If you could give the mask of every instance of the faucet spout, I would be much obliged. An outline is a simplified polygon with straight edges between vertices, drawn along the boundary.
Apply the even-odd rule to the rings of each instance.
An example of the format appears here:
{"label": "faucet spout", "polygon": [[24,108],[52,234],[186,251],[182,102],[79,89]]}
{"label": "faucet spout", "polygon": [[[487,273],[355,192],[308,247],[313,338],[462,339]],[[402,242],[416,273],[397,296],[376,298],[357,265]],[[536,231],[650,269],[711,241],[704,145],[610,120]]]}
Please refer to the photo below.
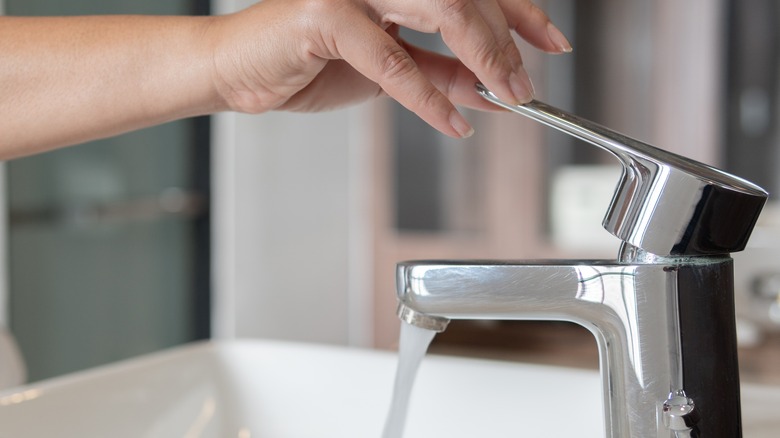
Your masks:
{"label": "faucet spout", "polygon": [[[577,323],[591,331],[596,339],[600,354],[605,422],[608,437],[650,437],[665,438],[685,436],[730,437],[741,436],[738,374],[734,328],[733,298],[729,299],[732,283],[732,261],[728,255],[696,258],[652,258],[650,263],[631,263],[623,261],[573,260],[524,262],[486,261],[420,261],[400,263],[397,270],[399,311],[405,320],[416,325],[459,319],[524,320],[562,320]],[[683,404],[669,394],[686,394],[691,403]]]}

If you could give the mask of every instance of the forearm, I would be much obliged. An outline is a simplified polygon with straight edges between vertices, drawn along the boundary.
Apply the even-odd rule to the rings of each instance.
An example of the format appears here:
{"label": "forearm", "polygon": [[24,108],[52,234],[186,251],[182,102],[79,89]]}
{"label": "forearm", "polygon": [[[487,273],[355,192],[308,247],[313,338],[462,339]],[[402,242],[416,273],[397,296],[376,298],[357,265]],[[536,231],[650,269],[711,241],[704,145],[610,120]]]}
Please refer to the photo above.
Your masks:
{"label": "forearm", "polygon": [[204,114],[225,109],[214,86],[213,73],[213,57],[207,36],[212,17],[106,16],[41,18],[0,17],[0,159],[8,159],[124,132],[180,118]]}

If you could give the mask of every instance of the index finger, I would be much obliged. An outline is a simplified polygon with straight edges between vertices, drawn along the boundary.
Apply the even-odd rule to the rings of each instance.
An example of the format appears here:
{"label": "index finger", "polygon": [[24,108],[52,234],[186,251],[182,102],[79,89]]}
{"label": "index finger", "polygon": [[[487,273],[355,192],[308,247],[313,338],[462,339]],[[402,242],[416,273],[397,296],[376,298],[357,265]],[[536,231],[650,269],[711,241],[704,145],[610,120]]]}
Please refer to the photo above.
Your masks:
{"label": "index finger", "polygon": [[358,16],[347,26],[340,27],[335,39],[338,55],[350,64],[360,73],[380,85],[385,92],[441,132],[454,137],[467,137],[474,131],[446,96],[442,93],[426,78],[408,52],[391,36],[365,16]]}

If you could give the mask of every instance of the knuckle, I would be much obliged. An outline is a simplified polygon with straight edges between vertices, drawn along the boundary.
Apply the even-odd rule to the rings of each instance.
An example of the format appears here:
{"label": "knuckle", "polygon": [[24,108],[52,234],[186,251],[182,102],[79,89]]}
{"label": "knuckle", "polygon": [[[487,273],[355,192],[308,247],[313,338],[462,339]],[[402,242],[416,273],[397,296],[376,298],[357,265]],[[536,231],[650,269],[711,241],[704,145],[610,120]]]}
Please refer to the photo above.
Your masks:
{"label": "knuckle", "polygon": [[437,3],[438,10],[445,16],[460,16],[464,14],[469,4],[469,0],[438,0]]}
{"label": "knuckle", "polygon": [[426,87],[418,92],[415,98],[416,107],[423,108],[436,109],[442,107],[442,95],[436,88],[431,86],[432,87]]}
{"label": "knuckle", "polygon": [[509,38],[504,38],[498,42],[499,47],[501,51],[509,56],[515,53],[519,53],[516,45],[514,41],[511,37],[507,37]]}
{"label": "knuckle", "polygon": [[516,67],[522,66],[522,59],[520,53],[514,40],[511,37],[499,42],[499,47],[502,53],[506,54],[507,60],[511,63],[513,68],[518,68]]}
{"label": "knuckle", "polygon": [[476,58],[479,65],[483,67],[485,71],[493,75],[503,78],[504,76],[508,77],[510,73],[510,69],[504,54],[500,51],[490,47],[483,47],[476,51]]}
{"label": "knuckle", "polygon": [[382,58],[382,62],[380,74],[383,80],[396,80],[411,75],[417,68],[416,64],[406,51],[399,46],[394,47],[385,48]]}

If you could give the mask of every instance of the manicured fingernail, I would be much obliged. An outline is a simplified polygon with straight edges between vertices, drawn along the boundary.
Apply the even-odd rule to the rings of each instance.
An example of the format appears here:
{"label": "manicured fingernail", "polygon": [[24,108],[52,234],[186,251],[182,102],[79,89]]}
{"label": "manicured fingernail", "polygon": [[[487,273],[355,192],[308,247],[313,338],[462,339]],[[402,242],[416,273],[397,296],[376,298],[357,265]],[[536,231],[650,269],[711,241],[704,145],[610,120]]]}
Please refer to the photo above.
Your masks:
{"label": "manicured fingernail", "polygon": [[468,122],[457,110],[453,110],[450,114],[449,121],[452,127],[458,134],[462,138],[468,138],[474,134],[474,129]]}
{"label": "manicured fingernail", "polygon": [[561,53],[569,53],[573,50],[568,40],[558,28],[551,23],[553,22],[548,22],[547,29],[548,37],[559,51]]}
{"label": "manicured fingernail", "polygon": [[534,96],[534,88],[529,76],[523,68],[518,72],[513,72],[510,76],[510,85],[513,93],[516,99],[519,104],[530,102]]}

